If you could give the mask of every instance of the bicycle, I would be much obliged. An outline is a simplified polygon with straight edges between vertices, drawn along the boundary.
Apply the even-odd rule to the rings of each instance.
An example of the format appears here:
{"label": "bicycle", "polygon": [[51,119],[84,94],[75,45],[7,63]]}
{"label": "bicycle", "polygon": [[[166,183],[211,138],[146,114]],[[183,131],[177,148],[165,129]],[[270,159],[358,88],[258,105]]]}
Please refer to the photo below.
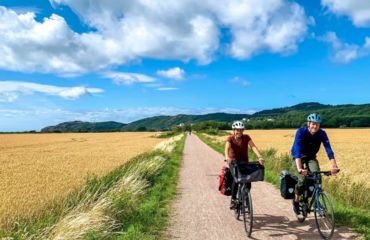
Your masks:
{"label": "bicycle", "polygon": [[[237,166],[232,166],[236,169],[237,175],[233,174],[235,184],[238,184],[236,198],[235,202],[234,215],[237,220],[239,220],[241,214],[243,217],[244,229],[248,237],[250,237],[252,233],[253,223],[253,210],[252,197],[250,189],[250,185],[252,181],[263,181],[263,174],[256,177],[256,176],[251,177],[248,173],[244,175],[240,170],[241,165]],[[257,163],[249,163],[245,166],[247,171],[253,169],[252,171],[256,171],[256,169],[260,169],[264,170],[263,166]]]}
{"label": "bicycle", "polygon": [[[301,215],[296,215],[299,222],[303,223],[307,217],[309,213],[314,212],[315,222],[317,228],[320,234],[323,239],[330,239],[334,232],[335,225],[334,212],[333,208],[332,203],[328,195],[323,189],[321,185],[321,175],[330,176],[332,171],[315,171],[313,172],[309,172],[305,179],[305,186],[303,194],[301,195],[299,203]],[[313,188],[309,189],[307,186],[307,180],[313,180],[314,184]],[[311,191],[313,195],[309,195],[309,191]]]}

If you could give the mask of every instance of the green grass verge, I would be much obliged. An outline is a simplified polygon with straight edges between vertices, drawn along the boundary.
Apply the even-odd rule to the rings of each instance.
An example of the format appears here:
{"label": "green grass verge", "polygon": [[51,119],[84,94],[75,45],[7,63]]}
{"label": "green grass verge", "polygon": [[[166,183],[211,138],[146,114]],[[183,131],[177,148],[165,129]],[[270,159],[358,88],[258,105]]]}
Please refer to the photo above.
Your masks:
{"label": "green grass verge", "polygon": [[56,223],[73,208],[84,201],[93,202],[115,185],[119,180],[129,174],[142,162],[155,157],[163,157],[166,161],[162,168],[156,173],[151,173],[143,172],[142,177],[149,185],[144,194],[138,198],[133,198],[128,194],[124,194],[115,199],[112,209],[107,209],[107,214],[116,220],[117,226],[112,233],[109,234],[91,231],[87,235],[85,239],[159,239],[168,222],[169,204],[176,194],[176,187],[178,179],[178,175],[184,143],[184,137],[176,145],[175,150],[170,154],[159,151],[155,151],[139,155],[120,167],[114,170],[107,175],[101,178],[91,176],[87,179],[87,183],[82,190],[75,191],[62,201],[55,203],[40,216],[28,219],[20,219],[6,229],[0,229],[0,238],[5,237],[12,239],[25,239],[33,235],[37,236],[40,232]]}
{"label": "green grass verge", "polygon": [[170,204],[176,195],[176,187],[178,182],[180,165],[184,146],[184,137],[177,145],[174,151],[166,163],[161,174],[152,179],[152,185],[149,190],[139,201],[132,203],[130,207],[131,211],[127,214],[120,216],[123,224],[119,230],[120,234],[112,238],[114,239],[131,239],[129,240],[142,239],[148,240],[151,239],[159,239],[163,237],[163,231],[165,230],[169,223]]}
{"label": "green grass verge", "polygon": [[[343,178],[345,180],[335,181],[331,181],[327,179],[324,179],[324,189],[330,194],[333,204],[335,215],[336,224],[340,226],[347,226],[353,229],[354,231],[364,235],[366,240],[370,240],[370,210],[369,205],[370,201],[369,196],[369,192],[363,183],[353,184],[350,186],[345,185],[342,181],[347,181]],[[265,180],[279,188],[280,180],[280,172],[284,169],[288,169],[291,173],[292,171],[289,154],[287,154],[276,158],[276,150],[272,149],[261,151],[265,159]],[[209,137],[199,132],[197,136],[205,143],[218,152],[224,155],[224,145],[214,141]],[[254,154],[251,150],[249,153],[251,158],[255,158]]]}

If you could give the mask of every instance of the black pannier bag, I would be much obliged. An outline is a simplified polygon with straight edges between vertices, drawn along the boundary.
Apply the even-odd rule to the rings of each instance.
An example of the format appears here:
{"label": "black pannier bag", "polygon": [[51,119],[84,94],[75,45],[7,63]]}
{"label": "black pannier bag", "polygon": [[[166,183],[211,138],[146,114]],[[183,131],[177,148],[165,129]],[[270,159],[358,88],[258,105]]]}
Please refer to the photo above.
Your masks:
{"label": "black pannier bag", "polygon": [[264,179],[264,166],[263,166],[258,163],[252,162],[253,163],[243,164],[238,164],[238,174],[237,181],[240,182],[250,182],[263,181]]}
{"label": "black pannier bag", "polygon": [[314,187],[315,182],[314,181],[312,178],[306,178],[305,181],[306,181],[306,185],[308,196],[311,197],[313,193]]}
{"label": "black pannier bag", "polygon": [[281,196],[285,199],[294,199],[295,193],[295,186],[297,182],[297,177],[295,176],[291,176],[291,175],[288,170],[284,170],[281,172],[280,179],[280,190]]}

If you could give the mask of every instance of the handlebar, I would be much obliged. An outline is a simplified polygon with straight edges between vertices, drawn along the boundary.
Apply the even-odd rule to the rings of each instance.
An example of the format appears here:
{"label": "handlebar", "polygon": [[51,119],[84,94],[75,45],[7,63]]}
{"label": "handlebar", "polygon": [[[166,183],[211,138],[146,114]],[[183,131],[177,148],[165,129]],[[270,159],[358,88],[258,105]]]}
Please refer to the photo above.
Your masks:
{"label": "handlebar", "polygon": [[[259,161],[251,160],[247,162],[239,162],[239,164],[245,164],[252,165],[257,164],[261,166],[262,167],[264,166],[260,164]],[[232,160],[231,162],[232,164],[237,162],[237,160]],[[224,159],[224,162],[227,162],[227,159]]]}
{"label": "handlebar", "polygon": [[[313,176],[322,174],[326,176],[328,176],[332,175],[331,171],[315,171],[313,172],[308,172],[308,176]],[[340,170],[339,168],[337,172],[341,171]]]}

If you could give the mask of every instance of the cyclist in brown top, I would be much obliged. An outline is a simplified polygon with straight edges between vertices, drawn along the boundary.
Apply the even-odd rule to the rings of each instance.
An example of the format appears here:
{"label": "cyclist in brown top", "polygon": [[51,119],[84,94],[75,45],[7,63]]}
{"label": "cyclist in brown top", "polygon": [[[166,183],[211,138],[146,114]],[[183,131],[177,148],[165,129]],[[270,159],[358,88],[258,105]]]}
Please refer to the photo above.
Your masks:
{"label": "cyclist in brown top", "polygon": [[[251,148],[258,158],[259,163],[264,166],[264,160],[259,150],[252,140],[249,135],[243,134],[244,126],[243,122],[239,121],[236,121],[232,124],[233,134],[228,137],[225,146],[225,157],[232,173],[235,177],[235,171],[239,163],[240,164],[247,164],[249,159],[248,158],[248,146]],[[232,189],[232,199],[230,208],[235,208],[235,201],[237,193],[237,184],[234,183]],[[251,186],[249,182],[249,189]]]}

